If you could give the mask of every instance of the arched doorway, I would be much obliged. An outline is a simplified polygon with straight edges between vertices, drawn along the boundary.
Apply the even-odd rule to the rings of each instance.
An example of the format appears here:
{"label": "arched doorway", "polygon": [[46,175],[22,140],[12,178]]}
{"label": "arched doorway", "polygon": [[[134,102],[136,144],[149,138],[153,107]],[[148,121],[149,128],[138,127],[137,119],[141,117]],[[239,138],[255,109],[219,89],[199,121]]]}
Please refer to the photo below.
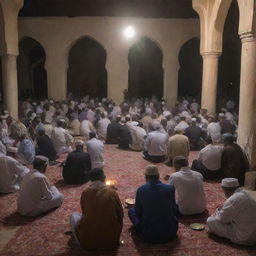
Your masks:
{"label": "arched doorway", "polygon": [[202,58],[200,54],[200,40],[195,37],[186,42],[182,47],[179,54],[179,60],[180,66],[178,78],[178,97],[189,96],[196,98],[199,103],[201,99],[202,77]]}
{"label": "arched doorway", "polygon": [[150,97],[154,95],[159,98],[163,98],[163,82],[164,72],[162,66],[163,59],[163,55],[161,50],[150,38],[144,37],[139,41],[131,47],[128,57],[129,64],[129,68],[128,89],[130,95],[143,98]]}
{"label": "arched doorway", "polygon": [[76,42],[71,49],[69,55],[68,64],[69,62],[68,74],[67,72],[68,93],[72,93],[75,98],[80,98],[86,95],[93,97],[98,97],[102,98],[107,96],[107,72],[105,67],[106,63],[106,51],[99,43],[94,40],[87,37],[83,37]]}
{"label": "arched doorway", "polygon": [[29,37],[27,37],[20,41],[19,46],[19,55],[17,59],[18,81],[18,92],[20,100],[29,97],[35,99],[40,99],[47,98],[48,91],[47,86],[47,75],[46,71],[44,67],[46,58],[45,52],[41,44],[37,41]]}
{"label": "arched doorway", "polygon": [[223,52],[219,60],[218,76],[217,99],[217,107],[218,111],[221,107],[226,107],[225,102],[230,99],[234,100],[234,101],[238,110],[239,99],[240,83],[241,55],[241,41],[238,35],[239,19],[239,10],[237,1],[233,1],[229,10],[226,20],[223,35]]}

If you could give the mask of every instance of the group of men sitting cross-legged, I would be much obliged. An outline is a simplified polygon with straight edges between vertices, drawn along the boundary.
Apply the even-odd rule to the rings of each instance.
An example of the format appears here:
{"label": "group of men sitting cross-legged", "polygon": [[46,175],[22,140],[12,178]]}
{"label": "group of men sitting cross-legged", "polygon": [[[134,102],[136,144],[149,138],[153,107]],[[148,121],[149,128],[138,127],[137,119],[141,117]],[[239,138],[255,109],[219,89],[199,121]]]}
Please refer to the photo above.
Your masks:
{"label": "group of men sitting cross-legged", "polygon": [[[193,215],[203,213],[206,209],[206,202],[203,184],[203,176],[199,173],[191,170],[188,165],[188,161],[183,156],[179,156],[174,159],[174,165],[176,172],[170,176],[166,176],[170,184],[165,184],[160,181],[160,175],[157,166],[151,165],[147,166],[144,175],[147,183],[138,188],[136,195],[135,206],[128,210],[128,215],[134,226],[137,236],[145,242],[150,243],[165,243],[170,241],[175,238],[178,230],[178,219],[180,215]],[[97,168],[90,172],[91,185],[83,192],[80,200],[81,204],[82,214],[78,213],[73,213],[70,218],[72,232],[77,242],[84,248],[88,250],[102,250],[113,249],[118,247],[123,224],[123,209],[118,195],[115,189],[105,184],[105,174],[101,168]],[[222,180],[221,185],[228,199],[223,206],[217,209],[215,214],[207,219],[208,228],[210,232],[230,240],[235,243],[245,245],[252,245],[256,243],[256,224],[254,221],[254,214],[256,210],[256,203],[245,190],[239,188],[239,181],[235,178],[226,178]]]}

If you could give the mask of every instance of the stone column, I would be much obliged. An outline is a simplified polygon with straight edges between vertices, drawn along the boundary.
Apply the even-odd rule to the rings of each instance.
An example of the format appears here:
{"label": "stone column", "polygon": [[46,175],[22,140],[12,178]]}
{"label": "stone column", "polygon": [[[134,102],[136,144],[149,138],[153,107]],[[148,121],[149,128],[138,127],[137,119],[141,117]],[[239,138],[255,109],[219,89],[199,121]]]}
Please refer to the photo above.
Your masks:
{"label": "stone column", "polygon": [[129,69],[127,53],[122,51],[123,52],[118,52],[108,51],[106,67],[107,71],[108,83],[108,98],[109,98],[113,100],[117,103],[121,103],[123,100],[123,91],[128,88],[128,73]]}
{"label": "stone column", "polygon": [[256,101],[256,41],[255,37],[253,33],[244,33],[240,35],[242,43],[241,66],[240,91],[239,119],[238,138],[238,142],[242,147],[245,151],[249,159],[251,165],[251,169],[256,169],[256,123],[255,119]]}
{"label": "stone column", "polygon": [[202,86],[201,107],[207,109],[209,114],[214,114],[216,111],[216,101],[217,91],[218,69],[218,60],[221,53],[215,52],[206,52],[208,53],[203,53],[201,54],[203,58],[203,71]]}
{"label": "stone column", "polygon": [[18,95],[17,74],[17,65],[16,60],[17,56],[15,55],[8,54],[2,56],[2,66],[3,86],[3,90],[4,108],[8,110],[10,114],[13,118],[18,119]]}

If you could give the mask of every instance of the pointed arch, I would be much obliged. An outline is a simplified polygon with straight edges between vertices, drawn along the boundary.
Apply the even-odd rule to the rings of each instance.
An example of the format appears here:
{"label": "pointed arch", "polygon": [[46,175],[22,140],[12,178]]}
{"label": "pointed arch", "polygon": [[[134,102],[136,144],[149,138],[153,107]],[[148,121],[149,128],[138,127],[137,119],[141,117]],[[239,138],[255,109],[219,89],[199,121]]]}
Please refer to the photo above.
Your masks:
{"label": "pointed arch", "polygon": [[148,37],[143,37],[131,46],[129,51],[128,58],[129,67],[128,82],[128,89],[131,95],[139,97],[150,97],[154,95],[160,98],[164,97],[163,96],[163,89],[164,71],[162,66],[163,62],[163,54],[161,49],[159,45],[155,41]]}
{"label": "pointed arch", "polygon": [[105,67],[107,54],[105,48],[98,42],[94,39],[87,36],[83,36],[74,42],[70,47],[68,60],[67,85],[68,93],[72,93],[73,97],[79,98],[84,96],[88,94],[89,95],[94,97],[98,97],[102,98],[107,96],[107,72]]}

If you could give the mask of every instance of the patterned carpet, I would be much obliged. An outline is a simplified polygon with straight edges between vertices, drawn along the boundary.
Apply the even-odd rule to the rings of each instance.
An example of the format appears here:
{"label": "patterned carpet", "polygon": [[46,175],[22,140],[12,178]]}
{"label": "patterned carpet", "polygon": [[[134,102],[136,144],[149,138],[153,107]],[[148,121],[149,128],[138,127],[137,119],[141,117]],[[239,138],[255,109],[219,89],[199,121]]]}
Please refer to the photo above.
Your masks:
{"label": "patterned carpet", "polygon": [[[80,211],[80,207],[79,202],[81,193],[89,185],[77,186],[67,186],[63,184],[60,167],[49,167],[46,174],[50,181],[58,187],[65,197],[62,207],[47,214],[34,219],[25,218],[16,213],[16,204],[17,194],[0,195],[0,247],[7,234],[12,234],[8,242],[4,244],[0,250],[0,256],[42,256],[91,255],[127,255],[131,256],[134,255],[189,256],[203,255],[212,256],[235,256],[256,255],[256,247],[246,247],[236,246],[222,239],[214,237],[209,237],[206,231],[194,231],[189,228],[189,224],[196,222],[205,223],[207,216],[215,211],[216,207],[222,204],[224,200],[224,196],[218,183],[214,182],[205,182],[205,189],[207,197],[207,203],[208,213],[201,216],[188,217],[184,217],[180,219],[178,235],[177,239],[167,244],[157,245],[152,245],[146,244],[136,238],[130,222],[127,216],[127,208],[125,212],[124,225],[122,235],[123,244],[116,251],[110,252],[87,252],[83,250],[76,245],[70,233],[69,220],[70,214],[75,211]],[[148,162],[143,159],[141,153],[129,151],[119,151],[115,146],[105,145],[105,157],[106,161],[105,170],[108,179],[112,178],[117,180],[118,184],[118,192],[123,203],[125,198],[134,197],[137,187],[144,183],[143,171]],[[162,181],[165,174],[170,174],[174,170],[162,164],[158,164],[160,171]],[[190,156],[191,160],[196,157],[196,153],[192,152]]]}

